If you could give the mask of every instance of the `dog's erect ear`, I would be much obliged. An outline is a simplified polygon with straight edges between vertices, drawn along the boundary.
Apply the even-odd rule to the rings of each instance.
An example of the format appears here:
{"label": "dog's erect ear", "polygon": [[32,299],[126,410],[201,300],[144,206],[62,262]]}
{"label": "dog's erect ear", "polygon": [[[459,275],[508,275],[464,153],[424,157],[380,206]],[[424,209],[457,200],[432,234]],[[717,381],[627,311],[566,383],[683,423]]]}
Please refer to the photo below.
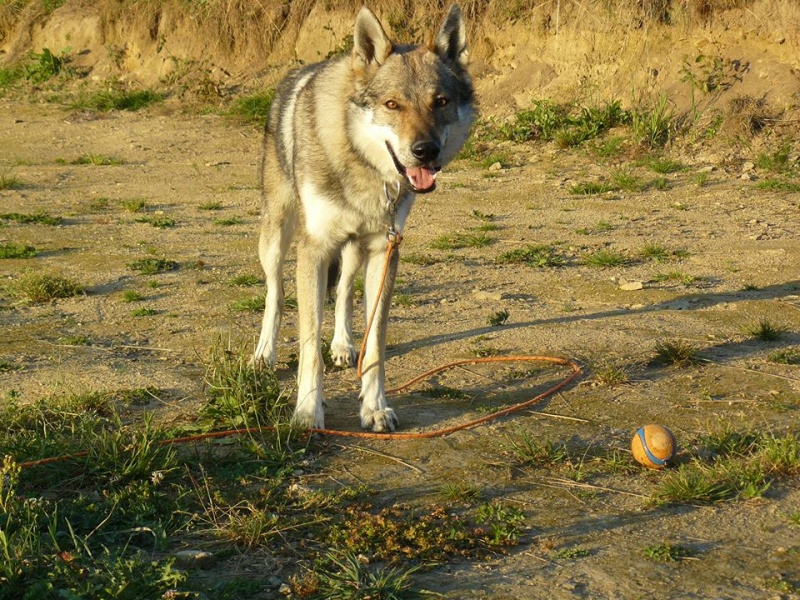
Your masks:
{"label": "dog's erect ear", "polygon": [[454,4],[450,9],[436,37],[434,46],[437,53],[443,60],[447,60],[461,65],[466,67],[468,63],[468,53],[465,28],[460,8]]}
{"label": "dog's erect ear", "polygon": [[384,63],[393,50],[392,43],[374,13],[365,6],[359,11],[355,24],[353,44],[353,58],[355,63],[363,69],[379,66]]}

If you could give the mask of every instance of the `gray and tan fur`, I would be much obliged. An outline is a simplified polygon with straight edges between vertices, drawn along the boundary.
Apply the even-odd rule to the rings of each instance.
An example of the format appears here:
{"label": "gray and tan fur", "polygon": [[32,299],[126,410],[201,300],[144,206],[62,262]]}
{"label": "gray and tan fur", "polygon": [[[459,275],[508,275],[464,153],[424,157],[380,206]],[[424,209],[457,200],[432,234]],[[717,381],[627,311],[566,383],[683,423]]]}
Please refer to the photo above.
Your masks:
{"label": "gray and tan fur", "polygon": [[[306,427],[324,428],[322,379],[321,328],[329,264],[341,256],[342,273],[337,289],[334,335],[331,348],[336,364],[352,367],[356,359],[351,326],[353,282],[363,263],[366,307],[373,307],[378,293],[390,225],[401,233],[417,193],[433,192],[437,172],[456,156],[467,137],[474,116],[473,91],[467,69],[466,31],[459,8],[453,5],[430,46],[394,46],[374,14],[363,7],[356,18],[352,55],[301,68],[291,73],[278,87],[265,131],[262,177],[264,203],[258,254],[266,275],[267,291],[261,334],[253,359],[257,363],[274,364],[284,296],[281,270],[294,233],[297,237],[297,288],[300,352],[295,420]],[[399,256],[394,252],[375,321],[368,338],[363,363],[360,418],[362,427],[374,431],[394,431],[399,423],[394,411],[387,406],[384,387],[384,362],[388,313]]]}

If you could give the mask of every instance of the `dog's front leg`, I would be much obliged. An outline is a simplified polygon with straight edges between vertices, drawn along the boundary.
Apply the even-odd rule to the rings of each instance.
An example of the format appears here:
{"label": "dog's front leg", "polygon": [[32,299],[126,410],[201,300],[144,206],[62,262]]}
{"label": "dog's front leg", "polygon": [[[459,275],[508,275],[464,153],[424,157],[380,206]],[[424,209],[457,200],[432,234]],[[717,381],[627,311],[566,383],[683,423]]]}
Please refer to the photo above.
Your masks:
{"label": "dog's front leg", "polygon": [[304,240],[298,245],[297,258],[297,289],[300,351],[298,373],[298,396],[293,420],[304,427],[324,428],[323,395],[323,370],[324,366],[321,348],[321,327],[323,315],[323,307],[327,276],[327,258],[324,252],[311,241]]}
{"label": "dog's front leg", "polygon": [[344,367],[354,366],[357,358],[352,336],[352,323],[354,282],[363,261],[363,251],[358,243],[352,241],[345,244],[341,253],[341,273],[336,292],[335,315],[335,324],[334,333],[331,345],[331,354],[333,361],[337,366]]}
{"label": "dog's front leg", "polygon": [[399,259],[398,251],[392,253],[386,272],[386,278],[383,284],[383,292],[378,296],[381,286],[385,260],[385,242],[377,244],[368,251],[365,274],[365,312],[368,320],[377,300],[378,304],[373,323],[368,335],[365,353],[362,364],[362,382],[360,415],[362,427],[376,432],[393,431],[398,427],[399,421],[394,411],[387,406],[385,395],[385,352],[389,311]]}

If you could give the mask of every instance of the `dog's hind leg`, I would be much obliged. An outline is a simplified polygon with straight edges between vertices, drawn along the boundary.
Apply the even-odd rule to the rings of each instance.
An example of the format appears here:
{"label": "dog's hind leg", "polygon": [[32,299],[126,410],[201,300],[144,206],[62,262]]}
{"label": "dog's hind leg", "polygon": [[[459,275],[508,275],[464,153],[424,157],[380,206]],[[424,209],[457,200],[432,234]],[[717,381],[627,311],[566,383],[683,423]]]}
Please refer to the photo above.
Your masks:
{"label": "dog's hind leg", "polygon": [[324,428],[323,397],[323,374],[324,366],[321,347],[321,329],[327,278],[328,260],[325,251],[309,240],[302,240],[298,247],[297,261],[298,330],[300,349],[298,372],[298,396],[293,420],[301,426],[315,428]]}
{"label": "dog's hind leg", "polygon": [[354,282],[363,262],[363,251],[358,243],[352,241],[345,244],[341,253],[341,272],[336,291],[334,336],[331,345],[331,355],[334,363],[341,367],[351,367],[355,365],[357,358],[352,336],[352,325]]}
{"label": "dog's hind leg", "polygon": [[388,267],[382,293],[378,299],[384,267],[385,247],[385,238],[381,235],[376,238],[368,252],[365,273],[365,297],[366,317],[368,321],[376,301],[379,302],[373,323],[368,335],[364,358],[362,364],[362,382],[360,415],[362,427],[376,432],[393,431],[398,427],[399,421],[394,411],[387,405],[385,395],[385,353],[388,317],[399,258],[397,250],[392,254]]}
{"label": "dog's hind leg", "polygon": [[296,210],[293,204],[293,193],[287,184],[280,184],[272,191],[262,218],[259,242],[259,258],[265,274],[266,284],[265,306],[259,340],[253,358],[253,364],[265,364],[270,367],[275,364],[277,338],[284,306],[283,268],[284,260],[291,241],[296,221]]}

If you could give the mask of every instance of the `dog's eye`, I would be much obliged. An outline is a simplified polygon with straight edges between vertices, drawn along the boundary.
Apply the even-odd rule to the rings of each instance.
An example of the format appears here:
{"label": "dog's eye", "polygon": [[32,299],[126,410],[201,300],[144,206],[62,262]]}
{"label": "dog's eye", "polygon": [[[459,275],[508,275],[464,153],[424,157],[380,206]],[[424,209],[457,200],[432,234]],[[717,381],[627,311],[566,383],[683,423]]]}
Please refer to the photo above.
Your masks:
{"label": "dog's eye", "polygon": [[449,100],[447,97],[443,96],[439,96],[435,98],[434,103],[436,107],[443,107],[449,104]]}
{"label": "dog's eye", "polygon": [[394,110],[398,109],[398,103],[394,100],[389,100],[385,102],[385,106],[390,110]]}

